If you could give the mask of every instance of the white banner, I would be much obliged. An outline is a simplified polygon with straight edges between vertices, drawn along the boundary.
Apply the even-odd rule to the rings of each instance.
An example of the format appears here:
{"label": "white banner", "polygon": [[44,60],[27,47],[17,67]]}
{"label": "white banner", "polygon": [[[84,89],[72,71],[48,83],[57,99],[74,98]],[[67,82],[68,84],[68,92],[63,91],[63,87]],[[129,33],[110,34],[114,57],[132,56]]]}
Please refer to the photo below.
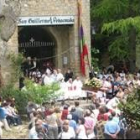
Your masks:
{"label": "white banner", "polygon": [[45,16],[43,17],[19,17],[18,21],[17,25],[18,23],[18,26],[30,26],[45,25],[73,25],[74,23],[74,16]]}

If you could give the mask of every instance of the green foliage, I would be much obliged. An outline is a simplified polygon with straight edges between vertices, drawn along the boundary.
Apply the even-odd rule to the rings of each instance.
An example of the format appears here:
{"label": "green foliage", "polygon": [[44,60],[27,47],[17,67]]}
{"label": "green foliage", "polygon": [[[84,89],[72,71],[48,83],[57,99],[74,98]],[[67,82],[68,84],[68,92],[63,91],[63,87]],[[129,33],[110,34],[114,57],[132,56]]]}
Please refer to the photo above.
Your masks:
{"label": "green foliage", "polygon": [[49,102],[50,100],[54,100],[59,96],[61,95],[56,93],[58,92],[57,91],[60,89],[60,85],[58,83],[54,83],[50,85],[46,85],[42,86],[43,85],[37,85],[31,81],[30,80],[26,80],[25,82],[26,88],[26,90],[23,90],[23,93],[27,95],[28,95],[29,99],[30,100],[38,104],[42,104],[44,102]]}
{"label": "green foliage", "polygon": [[111,41],[108,49],[109,50],[110,58],[112,59],[117,58],[119,60],[124,60],[129,59],[130,55],[130,53],[128,47],[129,43],[128,45],[128,39],[130,38],[123,36],[118,36],[120,37],[116,37],[115,39]]}
{"label": "green foliage", "polygon": [[23,54],[20,53],[15,55],[16,54],[12,53],[8,55],[7,58],[8,59],[11,61],[12,73],[11,72],[12,78],[10,82],[14,82],[13,83],[18,81],[18,79],[22,76],[21,67],[22,62],[23,64],[24,58]]}
{"label": "green foliage", "polygon": [[112,21],[113,19],[118,18],[118,15],[125,15],[126,12],[128,7],[128,0],[101,0],[97,5],[93,6],[93,8],[91,12],[93,17],[97,17],[101,19],[106,22],[108,21]]}
{"label": "green foliage", "polygon": [[124,114],[124,115],[126,119],[128,124],[131,128],[135,130],[139,130],[140,128],[140,101],[139,103],[140,99],[140,89],[136,89],[135,92],[129,95],[128,96],[127,101],[125,102],[121,102],[120,106],[119,106],[122,112],[123,110]]}
{"label": "green foliage", "polygon": [[53,85],[47,86],[43,86],[39,85],[35,86],[35,85],[32,81],[28,80],[27,79],[25,83],[26,87],[26,90],[23,90],[21,91],[13,86],[12,84],[10,85],[8,85],[0,89],[0,93],[3,99],[6,99],[4,100],[15,98],[16,103],[16,107],[20,113],[25,113],[26,109],[25,111],[28,102],[31,101],[40,105],[45,102],[51,102],[49,101],[54,100],[59,96],[60,96],[61,93],[58,94],[57,92],[60,88],[59,84],[55,83],[51,84]]}
{"label": "green foliage", "polygon": [[94,48],[92,48],[91,51],[92,59],[91,63],[94,68],[95,71],[99,71],[98,65],[99,61],[98,57],[96,56],[100,53],[98,49]]}
{"label": "green foliage", "polygon": [[3,101],[4,100],[15,98],[16,107],[19,112],[21,113],[25,113],[26,106],[28,102],[29,98],[29,96],[25,94],[18,89],[16,88],[11,84],[12,85],[8,85],[0,89],[0,93],[2,97]]}
{"label": "green foliage", "polygon": [[133,18],[131,17],[130,17],[126,19],[117,20],[113,22],[107,23],[104,24],[102,28],[102,32],[107,32],[109,34],[116,32],[123,34],[128,34],[129,32],[132,28],[133,26],[139,33],[140,31],[140,25],[139,27],[140,23],[140,16],[138,16]]}
{"label": "green foliage", "polygon": [[[131,51],[131,54],[135,54],[135,49],[137,44],[135,43],[138,39],[137,37],[140,32],[140,6],[140,1],[138,0],[93,0],[91,3],[91,14],[94,25],[97,29],[96,30],[97,34],[102,34],[106,35],[106,40],[108,41],[109,39],[108,46],[108,51],[110,52],[110,56],[108,56],[112,59],[119,59],[117,60],[123,59],[124,61],[131,60],[135,60],[134,55],[130,55]],[[130,33],[134,30],[135,30],[134,34],[133,35]],[[136,36],[137,40],[134,38],[132,36]]]}

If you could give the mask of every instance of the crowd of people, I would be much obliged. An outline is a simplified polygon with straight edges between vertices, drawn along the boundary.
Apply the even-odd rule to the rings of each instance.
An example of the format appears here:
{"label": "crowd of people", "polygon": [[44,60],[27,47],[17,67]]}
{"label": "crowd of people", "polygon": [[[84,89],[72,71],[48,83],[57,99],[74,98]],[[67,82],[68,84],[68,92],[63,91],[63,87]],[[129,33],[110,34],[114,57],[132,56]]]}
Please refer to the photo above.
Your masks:
{"label": "crowd of people", "polygon": [[[122,101],[126,101],[128,95],[132,93],[135,88],[140,87],[140,73],[133,74],[127,74],[122,71],[121,73],[108,71],[107,73],[99,73],[93,74],[91,78],[94,76],[102,81],[102,88],[95,92],[90,92],[92,95],[92,103],[85,107],[77,101],[74,106],[68,104],[63,101],[61,106],[59,107],[53,103],[49,107],[48,103],[47,105],[43,104],[43,106],[38,108],[34,105],[32,103],[27,106],[31,109],[28,113],[31,121],[29,126],[29,138],[33,139],[35,138],[44,139],[48,138],[53,139],[106,139],[114,139],[118,138],[124,139],[126,136],[127,127],[127,123],[123,114],[118,108],[118,104]],[[72,81],[71,77],[68,81]],[[88,90],[84,92],[89,92]]]}
{"label": "crowd of people", "polygon": [[[123,71],[120,73],[115,71],[114,67],[108,67],[108,69],[98,73],[91,71],[89,75],[90,79],[94,77],[102,81],[102,87],[96,91],[87,91],[82,88],[84,84],[79,76],[75,77],[73,73],[70,68],[64,75],[60,69],[52,69],[48,64],[44,72],[40,71],[36,66],[36,59],[34,59],[34,65],[29,67],[25,67],[28,68],[24,70],[25,74],[24,76],[29,78],[36,84],[45,85],[49,85],[55,82],[59,83],[61,88],[59,92],[63,92],[63,94],[57,99],[63,102],[59,106],[58,102],[46,103],[41,104],[43,105],[38,105],[34,103],[29,102],[27,106],[27,114],[30,121],[28,129],[29,129],[29,138],[32,139],[115,139],[119,138],[124,139],[126,136],[127,127],[127,123],[123,114],[118,107],[118,105],[121,101],[125,102],[129,94],[131,94],[135,88],[140,87],[140,72],[133,74],[126,73]],[[21,124],[21,119],[14,107],[14,100],[10,101],[5,101],[1,104],[0,111],[0,119],[4,126],[6,130],[10,131],[10,126],[12,125],[16,126]],[[67,99],[75,99],[84,98],[89,94],[91,95],[92,102],[85,106],[82,103],[82,101],[75,101],[73,100],[73,104],[68,104]],[[20,81],[20,88],[21,90],[25,88],[24,81],[24,77]],[[31,59],[28,59],[30,64]]]}

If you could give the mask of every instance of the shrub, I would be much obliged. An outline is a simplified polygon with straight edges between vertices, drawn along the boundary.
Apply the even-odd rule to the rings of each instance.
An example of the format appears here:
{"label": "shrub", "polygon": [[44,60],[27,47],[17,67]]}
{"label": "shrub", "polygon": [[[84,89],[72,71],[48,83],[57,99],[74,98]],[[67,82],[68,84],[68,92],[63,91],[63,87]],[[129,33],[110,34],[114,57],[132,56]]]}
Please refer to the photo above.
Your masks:
{"label": "shrub", "polygon": [[128,97],[126,101],[127,102],[121,102],[120,106],[119,106],[121,110],[122,111],[123,111],[125,117],[130,128],[134,129],[135,130],[139,130],[140,128],[140,88],[136,89],[135,90],[135,91],[129,95],[128,96]]}
{"label": "shrub", "polygon": [[0,93],[3,100],[6,100],[10,98],[10,99],[15,98],[16,107],[19,112],[21,113],[25,113],[27,104],[30,100],[31,101],[37,104],[41,104],[40,105],[45,102],[48,102],[52,100],[54,100],[61,94],[57,94],[57,92],[60,88],[58,83],[54,83],[51,85],[47,86],[43,86],[39,85],[35,86],[35,85],[32,81],[28,80],[27,79],[25,83],[26,87],[26,90],[23,90],[21,91],[13,86],[14,85],[8,85],[0,89]]}

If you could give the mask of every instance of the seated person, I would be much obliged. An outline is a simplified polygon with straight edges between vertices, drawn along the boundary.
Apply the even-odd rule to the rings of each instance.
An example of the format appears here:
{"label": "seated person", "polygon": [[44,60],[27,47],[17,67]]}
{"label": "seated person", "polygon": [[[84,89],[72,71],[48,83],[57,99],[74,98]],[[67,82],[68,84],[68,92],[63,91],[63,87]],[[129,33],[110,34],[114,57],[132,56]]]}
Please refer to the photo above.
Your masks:
{"label": "seated person", "polygon": [[10,103],[5,103],[3,107],[4,110],[6,114],[6,118],[8,122],[9,125],[14,124],[14,126],[21,125],[21,121],[20,117],[16,114],[14,110],[10,105]]}

